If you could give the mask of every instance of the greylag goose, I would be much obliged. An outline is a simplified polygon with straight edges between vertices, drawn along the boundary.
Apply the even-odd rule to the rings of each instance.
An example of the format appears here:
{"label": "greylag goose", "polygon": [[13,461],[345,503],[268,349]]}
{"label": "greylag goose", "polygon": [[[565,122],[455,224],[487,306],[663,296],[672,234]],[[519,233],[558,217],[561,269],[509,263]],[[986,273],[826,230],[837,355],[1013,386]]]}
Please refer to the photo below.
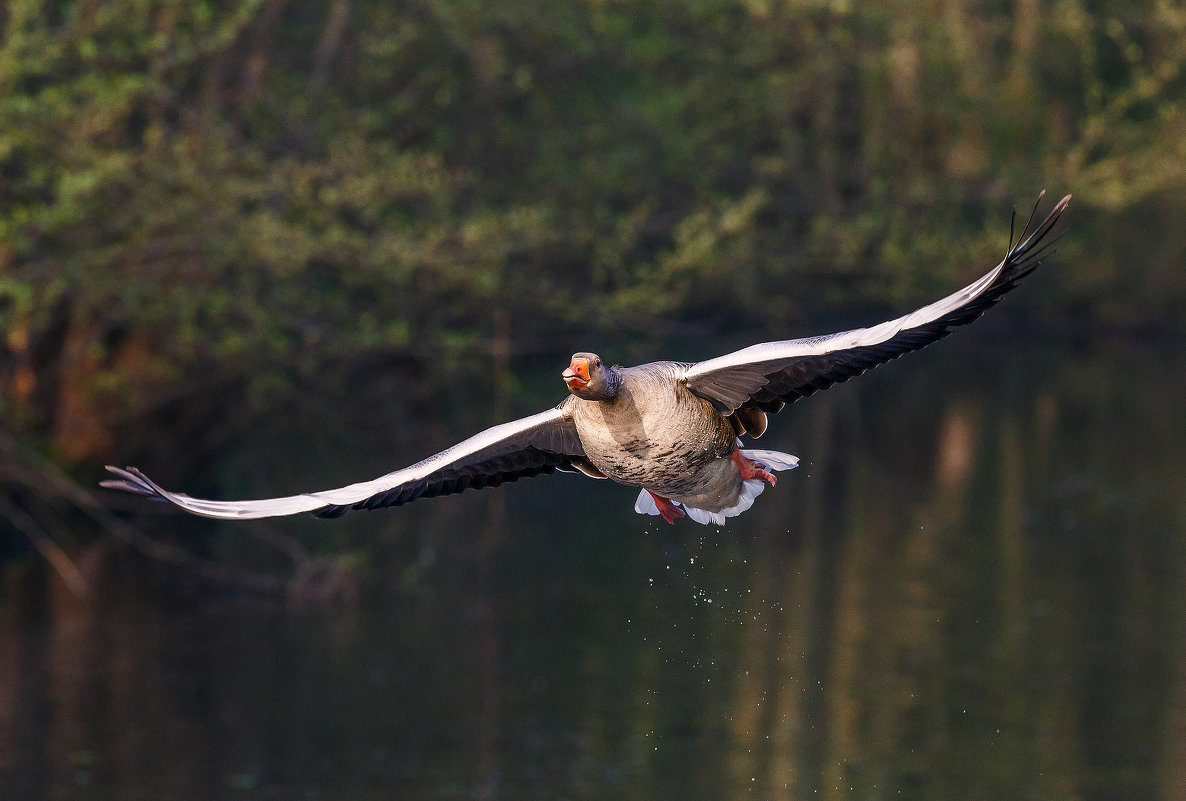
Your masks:
{"label": "greylag goose", "polygon": [[571,394],[551,410],[493,427],[413,465],[369,481],[325,491],[249,501],[203,500],[164,490],[136,468],[106,468],[118,478],[102,482],[103,486],[166,501],[194,514],[222,519],[252,519],[308,512],[320,517],[336,517],[351,509],[376,509],[556,471],[578,472],[640,488],[635,510],[671,521],[686,516],[699,523],[719,523],[748,509],[766,486],[776,484],[774,472],[795,467],[798,458],[782,452],[743,448],[741,436],[760,437],[767,427],[767,417],[791,403],[942,338],[956,326],[971,323],[1037,267],[1057,237],[1047,238],[1071,199],[1062,198],[1041,223],[1032,228],[1038,203],[1016,241],[1012,235],[1004,260],[978,280],[939,301],[879,325],[822,336],[762,343],[698,363],[663,361],[629,367],[605,364],[595,353],[576,353],[561,375]]}

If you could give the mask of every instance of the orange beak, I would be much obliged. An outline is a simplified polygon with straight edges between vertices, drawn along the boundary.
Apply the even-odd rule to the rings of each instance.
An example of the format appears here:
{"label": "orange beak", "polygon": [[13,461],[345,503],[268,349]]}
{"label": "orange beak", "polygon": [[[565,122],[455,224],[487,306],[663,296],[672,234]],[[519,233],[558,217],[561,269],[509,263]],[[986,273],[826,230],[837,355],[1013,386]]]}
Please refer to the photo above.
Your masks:
{"label": "orange beak", "polygon": [[575,388],[582,388],[588,385],[589,381],[589,369],[588,360],[584,358],[574,358],[567,369],[563,371],[562,377],[566,384],[570,389]]}

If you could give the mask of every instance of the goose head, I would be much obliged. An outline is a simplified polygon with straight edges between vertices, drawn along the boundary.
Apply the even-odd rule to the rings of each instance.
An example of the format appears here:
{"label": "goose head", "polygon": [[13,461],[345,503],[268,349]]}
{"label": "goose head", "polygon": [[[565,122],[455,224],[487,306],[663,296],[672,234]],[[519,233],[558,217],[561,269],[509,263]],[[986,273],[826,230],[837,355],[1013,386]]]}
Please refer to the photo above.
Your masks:
{"label": "goose head", "polygon": [[621,384],[620,368],[616,366],[605,366],[597,354],[582,352],[573,355],[568,368],[563,371],[562,377],[570,392],[577,397],[587,400],[609,400],[617,395]]}

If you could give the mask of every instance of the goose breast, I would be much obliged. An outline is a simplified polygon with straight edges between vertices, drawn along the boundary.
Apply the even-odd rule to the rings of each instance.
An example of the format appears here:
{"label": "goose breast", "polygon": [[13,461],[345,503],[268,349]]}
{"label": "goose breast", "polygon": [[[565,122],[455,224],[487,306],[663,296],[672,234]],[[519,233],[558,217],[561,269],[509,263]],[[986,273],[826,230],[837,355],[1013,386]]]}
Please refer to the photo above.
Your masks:
{"label": "goose breast", "polygon": [[725,460],[724,470],[735,446],[735,436],[729,423],[709,402],[691,393],[681,380],[687,365],[673,362],[660,362],[622,370],[622,389],[613,399],[605,401],[577,401],[573,407],[573,419],[583,447],[590,461],[606,476],[624,484],[643,487],[672,498],[698,493],[701,484],[716,477],[712,466],[720,460]]}

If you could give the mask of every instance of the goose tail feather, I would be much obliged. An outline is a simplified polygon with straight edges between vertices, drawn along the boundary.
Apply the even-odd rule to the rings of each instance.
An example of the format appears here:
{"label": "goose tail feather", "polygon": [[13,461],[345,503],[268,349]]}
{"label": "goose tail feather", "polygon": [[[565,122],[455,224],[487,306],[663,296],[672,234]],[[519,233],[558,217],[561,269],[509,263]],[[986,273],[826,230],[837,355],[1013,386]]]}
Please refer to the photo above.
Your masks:
{"label": "goose tail feather", "polygon": [[[725,525],[727,518],[737,516],[749,509],[767,486],[762,480],[756,478],[744,480],[738,501],[732,506],[715,512],[685,505],[677,501],[672,502],[683,508],[690,519],[701,524]],[[798,457],[778,451],[759,449],[746,449],[741,451],[742,455],[771,471],[789,470],[798,466]],[[658,516],[660,512],[652,496],[646,489],[641,489],[634,507],[635,511],[640,514]]]}

